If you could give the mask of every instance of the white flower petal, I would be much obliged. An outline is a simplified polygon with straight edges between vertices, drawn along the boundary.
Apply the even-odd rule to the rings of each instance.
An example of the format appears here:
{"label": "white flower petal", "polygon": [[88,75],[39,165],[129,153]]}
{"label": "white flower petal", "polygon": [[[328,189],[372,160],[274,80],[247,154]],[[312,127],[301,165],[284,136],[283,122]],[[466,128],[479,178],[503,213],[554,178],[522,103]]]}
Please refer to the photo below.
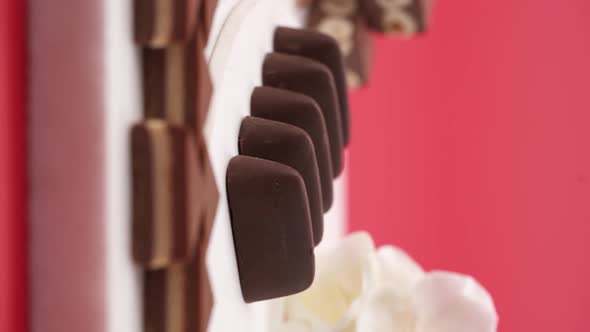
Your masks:
{"label": "white flower petal", "polygon": [[299,294],[286,298],[286,315],[291,318],[309,320],[315,319],[331,326],[335,326],[345,316],[351,304],[362,292],[363,267],[369,254],[375,250],[371,237],[366,232],[352,234],[332,246],[319,248],[316,252],[316,275],[313,283],[309,289]]}
{"label": "white flower petal", "polygon": [[279,328],[277,332],[316,332],[306,323],[302,321],[298,320],[289,320],[291,321],[284,322]]}
{"label": "white flower petal", "polygon": [[368,292],[363,308],[360,312],[357,321],[357,332],[414,332],[415,326],[415,316],[412,311],[412,307],[408,297],[400,297],[398,290],[388,285],[383,285]]}
{"label": "white flower petal", "polygon": [[356,299],[360,294],[362,290],[363,276],[363,271],[367,261],[371,254],[376,250],[372,239],[369,234],[362,232],[358,232],[350,235],[345,238],[336,245],[329,247],[321,248],[316,251],[316,278],[318,285],[324,282],[333,282],[343,291],[350,302]]}
{"label": "white flower petal", "polygon": [[498,319],[492,298],[486,290],[471,277],[451,272],[434,272],[429,274],[417,284],[412,293],[412,302],[415,309],[417,320],[416,332],[492,332],[496,331]]}
{"label": "white flower petal", "polygon": [[396,247],[390,246],[381,246],[376,253],[371,255],[370,262],[370,266],[373,283],[387,283],[397,288],[399,292],[408,293],[425,274],[421,266],[416,262],[404,251]]}

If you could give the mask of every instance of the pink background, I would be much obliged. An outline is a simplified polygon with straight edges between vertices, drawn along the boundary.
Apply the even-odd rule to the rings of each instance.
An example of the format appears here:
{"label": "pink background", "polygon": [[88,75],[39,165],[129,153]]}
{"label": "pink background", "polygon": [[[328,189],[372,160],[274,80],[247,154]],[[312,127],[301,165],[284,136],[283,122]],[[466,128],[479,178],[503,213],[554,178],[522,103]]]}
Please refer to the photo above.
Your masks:
{"label": "pink background", "polygon": [[352,95],[352,136],[350,158],[351,228],[370,230],[379,244],[393,243],[407,250],[429,269],[450,269],[475,275],[493,294],[499,311],[501,332],[546,331],[586,332],[590,330],[590,92],[590,1],[586,0],[438,0],[431,34],[414,42],[377,38],[372,80],[369,87]]}

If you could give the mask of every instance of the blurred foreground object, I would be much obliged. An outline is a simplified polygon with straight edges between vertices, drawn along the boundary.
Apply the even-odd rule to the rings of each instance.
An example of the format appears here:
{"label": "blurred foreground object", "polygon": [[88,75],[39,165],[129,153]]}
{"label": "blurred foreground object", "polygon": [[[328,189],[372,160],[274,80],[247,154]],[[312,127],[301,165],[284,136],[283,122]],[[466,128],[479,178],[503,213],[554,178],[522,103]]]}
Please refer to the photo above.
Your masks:
{"label": "blurred foreground object", "polygon": [[366,232],[352,234],[333,246],[319,249],[316,253],[316,279],[308,290],[300,294],[287,298],[284,313],[286,318],[282,331],[339,331],[382,332],[390,331],[419,332],[496,332],[498,319],[492,298],[486,290],[471,277],[455,273],[442,271],[426,272],[402,250],[392,246],[386,246],[376,249],[370,236]]}
{"label": "blurred foreground object", "polygon": [[428,27],[432,10],[433,0],[302,0],[298,4],[304,7],[309,6],[309,13],[307,21],[307,26],[333,37],[338,43],[344,58],[346,76],[349,87],[359,87],[365,85],[369,78],[372,49],[371,40],[367,28],[387,35],[410,38],[426,31]]}

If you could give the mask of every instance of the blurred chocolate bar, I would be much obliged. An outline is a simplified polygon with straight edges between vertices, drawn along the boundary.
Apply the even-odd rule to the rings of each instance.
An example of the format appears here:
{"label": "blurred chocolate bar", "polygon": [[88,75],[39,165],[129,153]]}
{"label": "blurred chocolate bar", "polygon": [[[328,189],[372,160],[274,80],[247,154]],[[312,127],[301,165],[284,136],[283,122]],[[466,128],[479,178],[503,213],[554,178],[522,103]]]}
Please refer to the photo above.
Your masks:
{"label": "blurred chocolate bar", "polygon": [[143,49],[144,105],[144,110],[146,118],[153,118],[166,119],[172,123],[180,125],[185,125],[198,131],[202,129],[209,106],[212,90],[212,86],[206,61],[203,53],[204,43],[203,33],[199,30],[195,37],[188,43],[175,43],[164,49]]}
{"label": "blurred chocolate bar", "polygon": [[194,259],[188,263],[182,264],[175,264],[169,267],[145,272],[144,287],[144,331],[155,332],[206,332],[213,304],[213,298],[205,263],[205,255],[203,251],[195,253]]}
{"label": "blurred chocolate bar", "polygon": [[141,46],[153,48],[160,48],[165,47],[177,42],[188,42],[194,34],[197,20],[202,0],[134,0],[135,22],[135,40]]}
{"label": "blurred chocolate bar", "polygon": [[136,262],[147,268],[159,268],[189,259],[194,251],[197,239],[198,215],[194,208],[194,183],[188,182],[195,155],[194,146],[191,137],[183,127],[171,125],[162,120],[148,120],[133,127],[131,133],[133,196],[132,234],[133,240],[133,257]]}
{"label": "blurred chocolate bar", "polygon": [[290,295],[304,290],[310,286],[314,278],[315,270],[314,245],[309,208],[304,180],[295,169],[277,162],[246,156],[236,156],[230,160],[227,171],[227,189],[232,228],[242,294],[245,301],[250,302],[265,300]]}
{"label": "blurred chocolate bar", "polygon": [[133,256],[136,262],[149,269],[161,268],[174,263],[185,262],[192,258],[198,238],[204,241],[208,241],[218,201],[218,195],[205,145],[200,138],[198,142],[187,128],[167,123],[163,120],[151,119],[134,126],[131,133],[133,196],[133,216],[132,220]]}
{"label": "blurred chocolate bar", "polygon": [[333,37],[337,42],[344,58],[345,74],[348,86],[353,87],[363,86],[368,81],[369,73],[371,46],[370,39],[366,28],[365,23],[356,0],[316,0],[311,5],[307,25],[311,28]]}
{"label": "blurred chocolate bar", "polygon": [[412,36],[425,31],[427,26],[431,9],[431,0],[361,0],[359,2],[364,15],[370,28],[386,34],[405,36]]}

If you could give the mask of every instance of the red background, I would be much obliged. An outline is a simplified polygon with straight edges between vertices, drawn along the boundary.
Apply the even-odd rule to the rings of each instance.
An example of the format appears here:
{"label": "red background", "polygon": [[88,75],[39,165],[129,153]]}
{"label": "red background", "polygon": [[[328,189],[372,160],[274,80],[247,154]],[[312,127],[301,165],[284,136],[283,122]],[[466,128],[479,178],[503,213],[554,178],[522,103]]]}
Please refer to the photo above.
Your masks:
{"label": "red background", "polygon": [[590,187],[590,1],[586,0],[438,0],[431,34],[414,42],[377,38],[371,86],[352,95],[352,141],[350,159],[351,229],[369,229],[379,244],[392,243],[405,248],[429,269],[450,269],[475,275],[492,293],[500,313],[500,332],[545,331],[590,331]]}
{"label": "red background", "polygon": [[0,0],[0,332],[18,332],[25,331],[26,324],[25,313],[25,303],[26,295],[24,290],[26,283],[25,275],[26,259],[24,192],[25,188],[25,163],[24,158],[26,149],[24,128],[25,76],[24,70],[25,56],[25,34],[24,11],[25,1]]}

